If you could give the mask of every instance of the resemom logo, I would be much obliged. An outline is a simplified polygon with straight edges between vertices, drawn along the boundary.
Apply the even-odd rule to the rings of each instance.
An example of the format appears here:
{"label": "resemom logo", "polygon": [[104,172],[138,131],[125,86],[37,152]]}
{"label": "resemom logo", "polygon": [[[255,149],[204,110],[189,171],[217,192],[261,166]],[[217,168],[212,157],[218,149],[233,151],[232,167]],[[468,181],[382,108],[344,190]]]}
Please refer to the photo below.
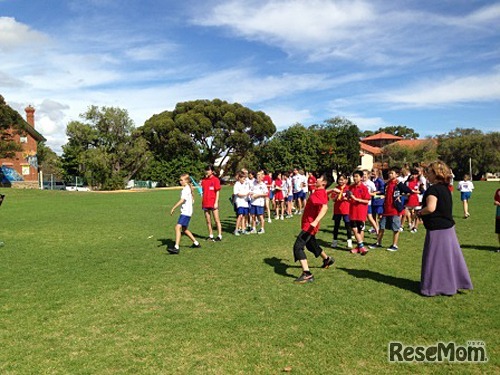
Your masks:
{"label": "resemom logo", "polygon": [[454,342],[450,342],[446,343],[442,342],[430,346],[418,345],[406,345],[400,342],[390,342],[388,345],[388,361],[393,363],[418,362],[435,362],[472,363],[486,363],[488,360],[485,343],[482,341],[468,341],[465,345],[461,345]]}

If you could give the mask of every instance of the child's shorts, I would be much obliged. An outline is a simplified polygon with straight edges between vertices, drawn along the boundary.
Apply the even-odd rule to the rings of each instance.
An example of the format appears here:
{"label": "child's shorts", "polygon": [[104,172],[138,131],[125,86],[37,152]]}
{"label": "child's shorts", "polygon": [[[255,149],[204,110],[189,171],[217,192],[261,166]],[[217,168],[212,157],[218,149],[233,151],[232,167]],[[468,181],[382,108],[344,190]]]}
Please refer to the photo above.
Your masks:
{"label": "child's shorts", "polygon": [[471,196],[471,192],[461,192],[461,201],[469,200]]}
{"label": "child's shorts", "polygon": [[264,213],[264,208],[265,207],[261,206],[252,205],[250,209],[250,214],[255,215],[263,215]]}
{"label": "child's shorts", "polygon": [[184,215],[180,215],[180,216],[178,220],[177,224],[181,225],[184,228],[188,228],[190,221],[191,217],[189,216]]}
{"label": "child's shorts", "polygon": [[384,230],[389,229],[395,232],[399,231],[399,230],[401,226],[401,221],[400,216],[396,215],[394,216],[382,216],[380,220],[380,229]]}
{"label": "child's shorts", "polygon": [[249,208],[247,207],[238,207],[237,210],[237,214],[240,215],[248,215],[249,211]]}

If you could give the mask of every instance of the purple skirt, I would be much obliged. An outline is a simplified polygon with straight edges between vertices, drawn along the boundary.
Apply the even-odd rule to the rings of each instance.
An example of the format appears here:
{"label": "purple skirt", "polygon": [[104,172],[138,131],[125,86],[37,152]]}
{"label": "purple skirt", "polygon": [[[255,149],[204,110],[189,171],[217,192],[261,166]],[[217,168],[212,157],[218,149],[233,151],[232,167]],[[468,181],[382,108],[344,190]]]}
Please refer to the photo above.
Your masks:
{"label": "purple skirt", "polygon": [[456,294],[458,290],[469,289],[473,288],[469,273],[455,231],[455,227],[447,229],[427,231],[423,250],[420,289],[421,294],[426,296],[445,295],[452,295]]}

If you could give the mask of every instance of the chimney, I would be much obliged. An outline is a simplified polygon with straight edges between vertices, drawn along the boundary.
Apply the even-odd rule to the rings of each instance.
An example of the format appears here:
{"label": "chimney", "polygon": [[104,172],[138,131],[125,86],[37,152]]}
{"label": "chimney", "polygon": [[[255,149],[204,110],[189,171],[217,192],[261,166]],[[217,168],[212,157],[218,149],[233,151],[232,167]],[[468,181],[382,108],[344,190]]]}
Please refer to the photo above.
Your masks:
{"label": "chimney", "polygon": [[35,127],[34,114],[35,110],[30,104],[29,106],[25,108],[27,122],[34,128]]}

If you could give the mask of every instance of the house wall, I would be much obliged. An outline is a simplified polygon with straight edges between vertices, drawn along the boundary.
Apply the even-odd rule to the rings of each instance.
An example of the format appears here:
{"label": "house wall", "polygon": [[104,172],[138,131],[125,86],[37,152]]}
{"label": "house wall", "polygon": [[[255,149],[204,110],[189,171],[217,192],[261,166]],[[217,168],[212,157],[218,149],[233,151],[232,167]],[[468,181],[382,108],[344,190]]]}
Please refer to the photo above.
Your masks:
{"label": "house wall", "polygon": [[368,153],[363,153],[361,156],[361,162],[360,169],[366,169],[371,170],[373,166],[374,162],[374,156]]}

